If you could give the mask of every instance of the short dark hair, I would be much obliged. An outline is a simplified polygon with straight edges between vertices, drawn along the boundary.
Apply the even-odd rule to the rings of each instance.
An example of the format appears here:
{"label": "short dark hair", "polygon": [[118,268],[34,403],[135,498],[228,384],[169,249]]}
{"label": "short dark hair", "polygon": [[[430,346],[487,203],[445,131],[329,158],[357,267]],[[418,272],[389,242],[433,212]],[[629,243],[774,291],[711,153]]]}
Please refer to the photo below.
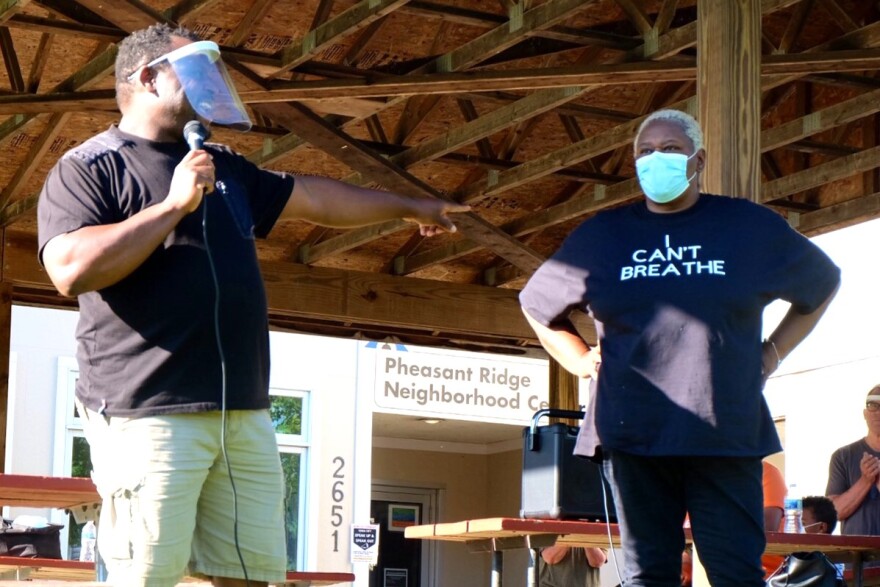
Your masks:
{"label": "short dark hair", "polygon": [[802,509],[811,509],[817,521],[826,523],[827,529],[827,533],[830,534],[834,531],[838,520],[836,509],[832,501],[828,497],[822,496],[809,496],[802,499]]}
{"label": "short dark hair", "polygon": [[115,81],[117,100],[120,104],[128,95],[129,82],[128,77],[140,67],[163,55],[171,50],[173,37],[188,39],[192,41],[200,41],[200,37],[185,27],[172,27],[164,22],[131,33],[119,43],[115,64]]}

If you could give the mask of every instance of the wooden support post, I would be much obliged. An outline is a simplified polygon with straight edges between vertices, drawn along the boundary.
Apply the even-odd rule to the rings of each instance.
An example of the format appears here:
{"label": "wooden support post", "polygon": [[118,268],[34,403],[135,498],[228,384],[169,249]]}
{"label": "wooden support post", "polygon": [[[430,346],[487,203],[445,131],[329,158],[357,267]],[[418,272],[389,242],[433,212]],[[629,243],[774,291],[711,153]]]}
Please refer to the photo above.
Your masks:
{"label": "wooden support post", "polygon": [[[760,163],[760,126],[761,0],[698,0],[698,38],[697,42],[698,62],[698,118],[704,131],[707,165],[702,177],[701,191],[747,198],[756,202],[760,201],[761,168]],[[696,550],[694,556],[694,587],[701,587],[707,584]]]}
{"label": "wooden support post", "polygon": [[[577,377],[564,369],[559,363],[550,357],[549,368],[549,400],[550,408],[570,410],[579,410],[579,381]],[[553,421],[562,421],[572,425],[578,425],[579,423],[564,419]]]}
{"label": "wooden support post", "polygon": [[0,474],[5,470],[5,461],[8,405],[11,323],[12,291],[12,285],[5,281],[0,281]]}
{"label": "wooden support post", "polygon": [[761,35],[761,0],[698,0],[698,118],[704,131],[707,154],[707,165],[702,177],[702,191],[746,198],[759,202],[761,173],[760,160],[760,97]]}

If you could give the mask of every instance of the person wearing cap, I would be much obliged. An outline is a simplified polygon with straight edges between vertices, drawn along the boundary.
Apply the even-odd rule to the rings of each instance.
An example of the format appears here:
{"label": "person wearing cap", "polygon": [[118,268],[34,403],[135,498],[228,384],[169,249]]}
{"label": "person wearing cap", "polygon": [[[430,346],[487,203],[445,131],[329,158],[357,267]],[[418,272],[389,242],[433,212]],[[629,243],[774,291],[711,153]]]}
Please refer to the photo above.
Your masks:
{"label": "person wearing cap", "polygon": [[[700,183],[706,160],[701,128],[692,116],[676,110],[659,110],[644,119],[634,139],[634,167],[645,199],[601,212],[584,221],[531,277],[519,297],[524,313],[546,351],[571,373],[589,379],[591,396],[574,453],[600,460],[613,492],[624,553],[624,584],[630,586],[674,586],[680,584],[685,515],[689,516],[694,543],[713,587],[764,586],[761,558],[765,545],[762,499],[762,458],[782,449],[762,391],[766,379],[815,326],[838,289],[841,272],[822,250],[794,229],[777,212],[745,199],[701,193]],[[764,308],[777,298],[791,303],[789,311],[762,342]],[[595,322],[598,344],[588,344],[569,319],[574,309],[588,313]]]}
{"label": "person wearing cap", "polygon": [[39,258],[60,293],[79,298],[77,403],[91,450],[94,480],[103,499],[98,544],[112,584],[128,587],[176,585],[186,571],[211,578],[214,586],[262,585],[285,580],[287,563],[283,522],[283,478],[273,425],[269,417],[269,364],[267,303],[254,240],[266,236],[278,220],[296,219],[341,229],[401,218],[417,223],[423,236],[456,229],[448,214],[468,210],[466,206],[367,189],[320,177],[300,177],[261,169],[222,144],[205,143],[207,124],[245,131],[252,125],[222,62],[218,46],[184,29],[158,25],[131,34],[119,44],[115,67],[116,96],[121,115],[120,122],[66,153],[49,173],[38,203]]}
{"label": "person wearing cap", "polygon": [[880,383],[868,392],[863,414],[867,427],[866,437],[838,449],[833,453],[830,461],[826,495],[833,501],[841,526],[841,533],[845,535],[880,535]]}

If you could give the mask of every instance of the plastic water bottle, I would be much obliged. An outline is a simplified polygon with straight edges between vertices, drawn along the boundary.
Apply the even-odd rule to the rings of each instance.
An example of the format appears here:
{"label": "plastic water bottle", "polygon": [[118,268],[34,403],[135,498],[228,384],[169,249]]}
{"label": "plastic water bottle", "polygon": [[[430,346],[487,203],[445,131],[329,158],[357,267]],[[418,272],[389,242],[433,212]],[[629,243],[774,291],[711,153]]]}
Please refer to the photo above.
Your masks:
{"label": "plastic water bottle", "polygon": [[784,501],[784,533],[804,533],[802,521],[802,502],[800,498],[796,497],[787,497]]}
{"label": "plastic water bottle", "polygon": [[94,562],[96,558],[96,547],[97,529],[95,524],[92,520],[87,521],[82,530],[81,537],[81,546],[79,558],[80,561]]}

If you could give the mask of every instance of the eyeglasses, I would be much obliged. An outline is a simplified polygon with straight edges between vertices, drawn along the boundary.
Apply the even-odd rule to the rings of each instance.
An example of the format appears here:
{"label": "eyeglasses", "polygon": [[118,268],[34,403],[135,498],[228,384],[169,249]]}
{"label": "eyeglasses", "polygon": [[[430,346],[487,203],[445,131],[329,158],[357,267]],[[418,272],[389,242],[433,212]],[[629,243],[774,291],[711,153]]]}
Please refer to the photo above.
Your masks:
{"label": "eyeglasses", "polygon": [[868,402],[867,401],[866,406],[867,411],[874,412],[880,410],[880,403],[874,402]]}

